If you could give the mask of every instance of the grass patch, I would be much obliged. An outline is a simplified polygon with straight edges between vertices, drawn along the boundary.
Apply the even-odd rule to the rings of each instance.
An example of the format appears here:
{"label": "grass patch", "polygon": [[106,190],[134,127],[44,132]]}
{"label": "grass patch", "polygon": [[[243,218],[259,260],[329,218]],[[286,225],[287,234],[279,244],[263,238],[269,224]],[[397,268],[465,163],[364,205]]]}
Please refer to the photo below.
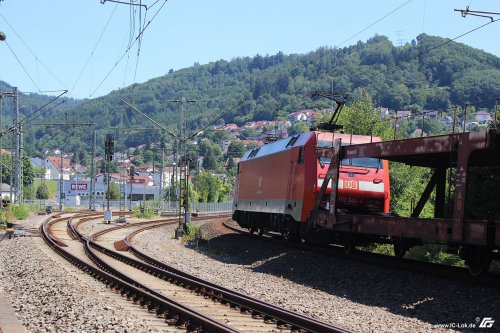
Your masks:
{"label": "grass patch", "polygon": [[[423,244],[425,245],[412,247],[406,254],[404,257],[405,258],[428,262],[442,264],[459,267],[466,267],[464,261],[456,254],[446,253],[446,245],[436,244]],[[371,244],[373,245],[359,246],[358,249],[364,251],[386,255],[394,255],[393,246],[392,244]],[[489,271],[500,273],[500,261],[492,261]]]}
{"label": "grass patch", "polygon": [[142,209],[142,207],[136,206],[135,206],[131,209],[138,214],[135,216],[138,218],[149,219],[157,218],[156,209],[152,207],[147,207],[147,206]]}
{"label": "grass patch", "polygon": [[30,212],[29,208],[25,205],[12,205],[10,208],[15,219],[19,220],[23,220],[29,217],[30,213]]}
{"label": "grass patch", "polygon": [[202,240],[202,236],[201,227],[193,224],[191,223],[187,223],[186,226],[186,230],[182,236],[180,240],[184,243],[196,243],[198,246]]}
{"label": "grass patch", "polygon": [[370,244],[372,245],[361,246],[357,247],[362,251],[365,251],[379,254],[388,255],[394,255],[394,253],[392,244]]}
{"label": "grass patch", "polygon": [[411,259],[419,260],[429,262],[450,265],[460,267],[465,267],[463,260],[460,259],[458,255],[445,252],[446,246],[438,244],[425,244],[422,246],[418,246],[411,248],[408,252],[405,257]]}
{"label": "grass patch", "polygon": [[52,198],[57,196],[57,182],[54,180],[48,180],[34,179],[33,186],[34,190],[36,191],[36,190],[40,185],[42,182],[43,181],[47,187],[49,198]]}

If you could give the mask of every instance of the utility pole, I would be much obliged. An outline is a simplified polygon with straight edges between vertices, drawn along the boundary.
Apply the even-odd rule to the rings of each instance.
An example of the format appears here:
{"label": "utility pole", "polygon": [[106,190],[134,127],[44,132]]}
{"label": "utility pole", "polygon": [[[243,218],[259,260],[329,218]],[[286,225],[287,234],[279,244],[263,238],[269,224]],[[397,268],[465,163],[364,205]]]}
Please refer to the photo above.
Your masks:
{"label": "utility pole", "polygon": [[164,160],[165,146],[165,142],[163,138],[161,138],[160,146],[161,150],[161,161],[160,172],[159,191],[159,209],[161,209],[161,204],[163,199],[162,194],[164,179]]}
{"label": "utility pole", "polygon": [[106,194],[107,202],[107,211],[105,212],[104,221],[108,223],[110,223],[112,217],[109,205],[110,195],[110,163],[112,160],[114,153],[114,135],[112,134],[106,134],[105,145],[105,156],[107,176],[107,190]]}
{"label": "utility pole", "polygon": [[95,210],[95,189],[96,167],[96,139],[97,133],[96,135],[96,131],[94,128],[93,135],[93,151],[91,164],[90,195],[89,206],[89,210]]}
{"label": "utility pole", "polygon": [[[2,137],[0,134],[0,217],[3,207],[3,198],[1,194],[2,192],[3,194],[3,177],[2,179],[3,171],[3,160],[2,156],[3,148],[2,141]],[[2,119],[3,103],[3,99],[4,95],[2,90],[0,87],[0,130],[2,127]],[[4,32],[0,31],[0,41],[4,41],[6,38],[6,36]]]}
{"label": "utility pole", "polygon": [[[186,100],[184,97],[180,100],[171,100],[171,102],[177,102],[181,103],[181,119],[180,123],[181,137],[178,136],[169,130],[163,125],[159,123],[126,101],[122,99],[121,101],[146,118],[152,122],[161,129],[174,138],[179,142],[179,145],[183,143],[185,148],[186,146],[187,137],[185,134],[186,124],[186,120],[184,106],[185,103],[193,103],[197,101],[193,100]],[[188,211],[189,207],[187,199],[183,202],[181,197],[179,199],[179,226],[176,230],[175,237],[178,238],[182,235],[184,229],[182,221],[182,208],[185,208],[184,221],[186,222],[189,216]],[[185,191],[181,191],[183,196],[187,194],[187,188],[188,176],[186,172],[180,167],[181,178],[180,183],[184,190]],[[184,160],[186,161],[185,165],[187,165],[187,159],[186,148],[180,150],[185,152]],[[182,172],[186,176],[185,179],[182,179]],[[175,146],[175,140],[174,142],[174,148]]]}
{"label": "utility pole", "polygon": [[13,175],[14,183],[13,183],[15,191],[15,202],[21,202],[22,196],[22,182],[21,177],[22,179],[21,170],[21,144],[20,146],[21,138],[21,132],[19,118],[19,109],[18,88],[14,86],[15,115],[15,123],[16,125],[14,134],[15,146],[14,144],[15,149],[14,156],[15,156],[14,163],[14,171]]}
{"label": "utility pole", "polygon": [[180,177],[179,214],[179,224],[175,234],[178,239],[187,228],[187,224],[189,220],[189,164],[187,154],[187,121],[185,103],[195,103],[198,101],[187,99],[183,97],[179,100],[170,100],[170,102],[181,103],[180,132],[179,149],[182,155],[183,161],[180,170]]}
{"label": "utility pole", "polygon": [[133,165],[131,165],[129,170],[130,184],[129,204],[129,211],[132,211],[132,189],[133,189],[132,185],[134,180],[135,174],[135,166]]}
{"label": "utility pole", "polygon": [[[3,205],[3,199],[2,195],[3,191],[3,157],[2,136],[0,136],[0,223],[2,222],[1,220]],[[1,87],[0,89],[0,129],[2,128],[3,98],[3,93]],[[1,35],[4,32],[0,32]]]}
{"label": "utility pole", "polygon": [[60,166],[61,170],[59,180],[60,180],[59,185],[59,210],[62,211],[63,209],[64,189],[63,190],[64,174],[63,157],[63,153],[61,148],[60,153]]}
{"label": "utility pole", "polygon": [[[15,124],[10,128],[14,130],[14,139],[13,137],[14,145],[14,149],[11,153],[11,172],[10,183],[11,187],[10,194],[10,199],[12,203],[14,194],[16,201],[20,200],[22,191],[21,158],[21,148],[20,144],[21,140],[21,132],[19,120],[19,112],[18,89],[17,87],[13,87],[13,92],[8,92],[4,93],[0,91],[0,99],[3,99],[3,97],[13,97],[15,106]],[[0,148],[2,148],[2,138],[5,133],[0,133]],[[0,126],[1,124],[1,112],[0,113]],[[4,40],[5,39],[0,38],[0,40]],[[2,170],[0,166],[0,173]]]}

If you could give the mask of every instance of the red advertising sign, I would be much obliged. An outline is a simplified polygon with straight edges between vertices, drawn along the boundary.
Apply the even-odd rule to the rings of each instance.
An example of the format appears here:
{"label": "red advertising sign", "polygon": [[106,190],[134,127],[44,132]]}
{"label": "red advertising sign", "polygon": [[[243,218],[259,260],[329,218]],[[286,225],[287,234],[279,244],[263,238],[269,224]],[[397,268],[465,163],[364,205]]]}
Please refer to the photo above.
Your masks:
{"label": "red advertising sign", "polygon": [[88,190],[88,184],[71,184],[71,190],[86,191]]}

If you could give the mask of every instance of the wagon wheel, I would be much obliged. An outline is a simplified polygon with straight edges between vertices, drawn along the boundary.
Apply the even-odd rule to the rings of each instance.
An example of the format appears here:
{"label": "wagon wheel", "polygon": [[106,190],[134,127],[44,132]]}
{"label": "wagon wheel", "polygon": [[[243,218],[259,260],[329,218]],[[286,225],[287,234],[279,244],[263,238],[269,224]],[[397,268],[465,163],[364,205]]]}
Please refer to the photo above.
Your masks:
{"label": "wagon wheel", "polygon": [[466,262],[466,263],[471,274],[471,275],[475,277],[488,272],[491,262],[491,258],[487,260],[470,261]]}
{"label": "wagon wheel", "polygon": [[286,242],[290,241],[291,233],[289,230],[286,229],[282,231],[281,234],[283,238]]}
{"label": "wagon wheel", "polygon": [[350,241],[351,242],[346,242],[343,246],[343,247],[345,254],[350,254],[355,252],[356,250],[356,244],[355,246],[354,242]]}
{"label": "wagon wheel", "polygon": [[356,244],[351,234],[347,235],[349,236],[346,236],[343,242],[343,247],[345,254],[350,254],[356,251]]}
{"label": "wagon wheel", "polygon": [[258,235],[261,236],[262,236],[264,232],[264,228],[263,227],[259,227],[258,230]]}
{"label": "wagon wheel", "polygon": [[460,251],[460,258],[464,259],[465,263],[468,267],[470,274],[475,277],[488,272],[491,262],[491,258],[489,254],[489,250],[485,247],[469,245],[470,246],[464,245]]}
{"label": "wagon wheel", "polygon": [[301,241],[301,239],[298,234],[292,231],[287,229],[287,230],[282,231],[281,234],[283,238],[286,242],[295,242],[297,243]]}
{"label": "wagon wheel", "polygon": [[257,232],[257,228],[255,226],[251,226],[253,227],[249,228],[249,232],[252,234],[255,234],[253,233]]}
{"label": "wagon wheel", "polygon": [[397,239],[394,243],[394,255],[398,258],[403,258],[406,253],[408,249],[408,247],[402,241],[398,240]]}

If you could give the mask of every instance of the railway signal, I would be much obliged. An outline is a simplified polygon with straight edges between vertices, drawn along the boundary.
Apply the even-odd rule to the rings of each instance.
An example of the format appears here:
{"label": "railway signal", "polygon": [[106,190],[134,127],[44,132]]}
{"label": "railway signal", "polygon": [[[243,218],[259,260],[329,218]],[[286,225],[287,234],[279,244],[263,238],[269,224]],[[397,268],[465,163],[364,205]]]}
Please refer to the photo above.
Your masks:
{"label": "railway signal", "polygon": [[106,134],[105,145],[105,158],[107,162],[111,162],[113,158],[114,152],[114,135],[112,134]]}

